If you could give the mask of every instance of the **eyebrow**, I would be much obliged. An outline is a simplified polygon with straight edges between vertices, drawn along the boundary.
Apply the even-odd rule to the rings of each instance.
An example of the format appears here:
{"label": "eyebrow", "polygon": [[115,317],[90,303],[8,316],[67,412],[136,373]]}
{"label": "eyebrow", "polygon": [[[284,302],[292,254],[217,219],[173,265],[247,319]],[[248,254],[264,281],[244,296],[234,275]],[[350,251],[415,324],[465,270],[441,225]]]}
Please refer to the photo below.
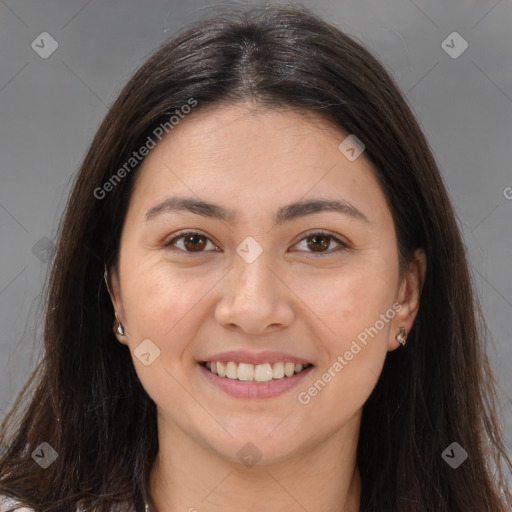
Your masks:
{"label": "eyebrow", "polygon": [[[369,222],[366,216],[348,201],[341,199],[314,199],[312,200],[295,202],[282,207],[278,210],[273,219],[274,225],[280,225],[298,218],[317,213],[328,211],[336,212],[358,220]],[[189,212],[206,217],[216,218],[232,225],[237,215],[237,211],[232,209],[228,209],[219,205],[211,203],[191,197],[187,197],[173,196],[166,199],[149,209],[145,214],[146,222],[163,213],[174,213]]]}

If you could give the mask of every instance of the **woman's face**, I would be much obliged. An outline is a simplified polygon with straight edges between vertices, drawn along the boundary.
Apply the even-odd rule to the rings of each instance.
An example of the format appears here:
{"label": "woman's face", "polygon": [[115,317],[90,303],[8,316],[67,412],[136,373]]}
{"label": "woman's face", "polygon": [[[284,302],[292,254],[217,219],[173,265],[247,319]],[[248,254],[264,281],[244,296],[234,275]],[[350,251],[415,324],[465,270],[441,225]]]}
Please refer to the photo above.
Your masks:
{"label": "woman's face", "polygon": [[[239,450],[251,441],[267,461],[282,459],[318,446],[330,436],[358,425],[362,406],[375,386],[388,351],[400,347],[395,337],[402,325],[409,332],[417,310],[421,267],[415,264],[400,282],[396,238],[391,213],[364,152],[353,161],[337,148],[348,135],[317,118],[238,104],[189,114],[148,154],[139,170],[123,228],[118,272],[113,274],[114,304],[126,334],[118,339],[129,346],[140,381],[157,406],[160,434],[179,430],[196,443],[234,461],[240,458]],[[292,376],[300,363],[310,365]]]}

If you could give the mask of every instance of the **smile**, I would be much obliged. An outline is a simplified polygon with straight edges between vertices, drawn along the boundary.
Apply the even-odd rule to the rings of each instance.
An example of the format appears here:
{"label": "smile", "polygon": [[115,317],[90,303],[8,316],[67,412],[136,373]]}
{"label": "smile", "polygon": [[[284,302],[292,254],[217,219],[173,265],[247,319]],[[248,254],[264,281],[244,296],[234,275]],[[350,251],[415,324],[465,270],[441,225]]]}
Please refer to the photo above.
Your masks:
{"label": "smile", "polygon": [[202,361],[197,366],[201,373],[209,384],[229,395],[236,398],[253,399],[262,399],[271,398],[282,394],[296,386],[316,367],[309,363],[278,362],[254,364],[246,363],[238,363],[231,361],[224,362],[214,361]]}
{"label": "smile", "polygon": [[284,362],[266,363],[254,365],[249,363],[239,363],[231,361],[227,362],[216,362],[208,361],[202,363],[211,373],[216,374],[220,377],[234,380],[243,381],[267,382],[292,376],[301,372],[311,366],[311,364],[304,364],[289,362]]}

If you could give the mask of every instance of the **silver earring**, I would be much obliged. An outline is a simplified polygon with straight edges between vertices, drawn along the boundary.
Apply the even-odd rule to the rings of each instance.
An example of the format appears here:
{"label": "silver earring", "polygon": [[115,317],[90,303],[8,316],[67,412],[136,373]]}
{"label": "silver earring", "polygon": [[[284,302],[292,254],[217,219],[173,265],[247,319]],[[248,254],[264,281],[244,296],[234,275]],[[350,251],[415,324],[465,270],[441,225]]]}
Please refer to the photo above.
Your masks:
{"label": "silver earring", "polygon": [[397,341],[403,346],[405,346],[407,338],[406,331],[405,327],[400,327],[400,332],[396,336]]}
{"label": "silver earring", "polygon": [[124,330],[121,323],[118,323],[118,325],[116,329],[116,333],[119,335],[123,336],[125,335]]}
{"label": "silver earring", "polygon": [[122,325],[117,316],[117,314],[115,311],[115,315],[117,323],[118,324],[115,330],[115,331],[118,335],[123,336],[125,335],[124,329]]}

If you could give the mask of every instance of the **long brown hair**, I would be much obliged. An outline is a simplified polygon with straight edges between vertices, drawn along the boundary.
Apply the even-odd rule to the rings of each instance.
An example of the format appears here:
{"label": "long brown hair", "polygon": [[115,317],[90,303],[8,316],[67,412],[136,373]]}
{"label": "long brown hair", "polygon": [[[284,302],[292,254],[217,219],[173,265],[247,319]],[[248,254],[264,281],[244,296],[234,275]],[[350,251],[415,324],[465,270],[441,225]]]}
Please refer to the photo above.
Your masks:
{"label": "long brown hair", "polygon": [[[149,473],[158,450],[156,407],[139,382],[127,347],[117,342],[112,331],[113,309],[103,279],[105,264],[116,261],[122,227],[138,165],[116,182],[107,195],[98,199],[98,191],[163,122],[193,98],[197,103],[193,116],[203,108],[250,99],[270,108],[288,106],[301,111],[313,111],[360,139],[375,169],[394,219],[402,268],[418,246],[425,250],[428,264],[419,310],[406,347],[389,353],[374,391],[364,405],[357,458],[362,481],[361,512],[505,512],[512,503],[506,477],[512,468],[499,422],[496,388],[486,354],[486,328],[474,292],[458,221],[428,143],[398,87],[383,67],[361,44],[303,7],[269,7],[248,13],[232,12],[192,25],[155,52],[126,85],[101,124],[77,176],[59,231],[57,250],[47,290],[43,356],[1,425],[0,492],[19,499],[24,504],[43,511],[104,510],[121,500],[141,511],[148,494]],[[45,441],[58,452],[58,457],[48,469],[42,469],[31,457],[32,452]],[[469,458],[455,470],[443,460],[442,452],[455,441],[468,452]]]}

